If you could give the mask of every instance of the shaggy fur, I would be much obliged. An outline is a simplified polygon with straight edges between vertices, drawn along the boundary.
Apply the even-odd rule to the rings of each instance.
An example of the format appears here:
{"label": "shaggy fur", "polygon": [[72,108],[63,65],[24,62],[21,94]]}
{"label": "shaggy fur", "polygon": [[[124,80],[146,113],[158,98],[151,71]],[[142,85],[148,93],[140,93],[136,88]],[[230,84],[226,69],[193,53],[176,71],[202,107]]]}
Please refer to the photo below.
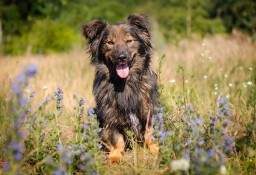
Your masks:
{"label": "shaggy fur", "polygon": [[148,20],[146,16],[141,14],[133,14],[128,17],[127,21],[113,25],[109,25],[105,20],[94,20],[83,26],[83,34],[89,41],[89,52],[91,56],[91,62],[95,67],[95,77],[93,87],[93,92],[95,96],[96,104],[96,112],[99,123],[103,129],[101,134],[102,140],[110,151],[109,158],[113,161],[119,161],[126,144],[126,131],[132,131],[135,135],[138,141],[144,141],[152,153],[158,155],[158,146],[151,140],[152,130],[152,117],[157,101],[157,89],[156,74],[151,70],[150,66],[152,46],[151,46]]}

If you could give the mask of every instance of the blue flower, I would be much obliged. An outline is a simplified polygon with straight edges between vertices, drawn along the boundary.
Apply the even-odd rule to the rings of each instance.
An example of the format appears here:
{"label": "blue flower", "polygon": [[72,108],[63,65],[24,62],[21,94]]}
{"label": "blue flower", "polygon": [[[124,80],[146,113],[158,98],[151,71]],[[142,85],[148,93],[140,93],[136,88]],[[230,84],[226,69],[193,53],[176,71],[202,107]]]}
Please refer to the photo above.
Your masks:
{"label": "blue flower", "polygon": [[201,137],[199,137],[198,142],[198,143],[200,146],[204,144],[205,143],[203,138]]}
{"label": "blue flower", "polygon": [[79,106],[81,106],[85,104],[85,101],[82,97],[79,102]]}
{"label": "blue flower", "polygon": [[16,82],[13,82],[11,85],[12,90],[15,94],[15,95],[19,96],[22,95],[23,91],[20,87]]}
{"label": "blue flower", "polygon": [[25,133],[22,131],[18,132],[18,134],[19,138],[24,139],[25,137]]}
{"label": "blue flower", "polygon": [[49,102],[49,99],[46,97],[43,103],[46,104],[50,103]]}
{"label": "blue flower", "polygon": [[55,175],[64,175],[63,171],[60,169],[56,169],[58,170],[54,170],[53,173]]}
{"label": "blue flower", "polygon": [[209,157],[213,157],[215,155],[215,151],[213,149],[209,149],[207,152],[207,154]]}
{"label": "blue flower", "polygon": [[58,144],[57,146],[57,150],[58,152],[62,152],[64,150],[64,146],[62,144]]}
{"label": "blue flower", "polygon": [[82,154],[80,157],[81,160],[83,161],[88,158],[89,158],[89,153],[85,152],[87,153]]}
{"label": "blue flower", "polygon": [[94,109],[95,108],[89,107],[88,112],[88,119],[90,119],[93,115],[94,117],[95,113]]}
{"label": "blue flower", "polygon": [[18,75],[17,75],[16,79],[16,83],[21,84],[25,83],[26,81],[26,76],[22,73]]}
{"label": "blue flower", "polygon": [[185,147],[192,143],[192,140],[190,139],[188,140],[186,140],[188,141],[184,143],[184,147]]}
{"label": "blue flower", "polygon": [[225,116],[231,116],[231,111],[229,107],[228,100],[227,98],[220,98],[217,100],[218,106],[218,116],[219,118],[223,118]]}
{"label": "blue flower", "polygon": [[20,107],[24,107],[27,103],[27,99],[25,97],[21,97],[19,100],[19,103]]}
{"label": "blue flower", "polygon": [[24,147],[17,142],[15,141],[11,143],[11,146],[14,151],[21,152],[21,153],[24,152]]}
{"label": "blue flower", "polygon": [[14,153],[14,159],[18,161],[20,161],[22,158],[22,154],[18,152]]}
{"label": "blue flower", "polygon": [[154,141],[155,140],[155,136],[153,135],[151,135],[151,140]]}
{"label": "blue flower", "polygon": [[30,64],[26,65],[24,69],[25,71],[25,75],[28,77],[34,77],[37,72],[37,65],[35,64]]}
{"label": "blue flower", "polygon": [[6,171],[10,169],[10,162],[8,161],[6,162],[5,162],[3,166],[3,170]]}
{"label": "blue flower", "polygon": [[63,161],[66,163],[71,164],[72,162],[72,160],[69,155],[65,155],[63,158]]}
{"label": "blue flower", "polygon": [[200,126],[203,124],[202,120],[200,119],[196,116],[195,117],[195,123]]}
{"label": "blue flower", "polygon": [[226,140],[226,141],[225,145],[228,146],[232,144],[234,140],[234,136],[230,137]]}

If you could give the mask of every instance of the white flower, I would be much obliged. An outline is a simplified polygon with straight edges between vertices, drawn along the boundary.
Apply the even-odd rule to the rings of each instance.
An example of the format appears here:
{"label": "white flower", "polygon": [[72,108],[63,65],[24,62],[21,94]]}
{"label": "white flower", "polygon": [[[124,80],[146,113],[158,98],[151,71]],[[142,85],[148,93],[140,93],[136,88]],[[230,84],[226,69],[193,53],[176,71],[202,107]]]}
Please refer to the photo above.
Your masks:
{"label": "white flower", "polygon": [[218,95],[218,93],[216,92],[214,92],[214,95]]}
{"label": "white flower", "polygon": [[226,78],[229,76],[226,74],[223,76]]}
{"label": "white flower", "polygon": [[229,83],[228,86],[231,87],[234,85],[231,83]]}
{"label": "white flower", "polygon": [[41,88],[44,90],[48,89],[48,87],[49,86],[45,85]]}
{"label": "white flower", "polygon": [[227,173],[227,169],[226,169],[225,165],[221,165],[220,170],[220,174],[224,175],[225,174]]}
{"label": "white flower", "polygon": [[230,97],[229,93],[228,95],[227,93],[226,98],[229,99]]}
{"label": "white flower", "polygon": [[248,86],[251,86],[252,84],[251,80],[250,82],[249,80],[247,83]]}
{"label": "white flower", "polygon": [[177,80],[173,79],[168,82],[172,83],[175,83],[176,81]]}
{"label": "white flower", "polygon": [[32,90],[28,89],[23,90],[28,94],[32,93],[31,92],[31,91]]}
{"label": "white flower", "polygon": [[215,87],[215,90],[218,90],[218,87]]}
{"label": "white flower", "polygon": [[214,87],[217,87],[218,85],[219,84],[214,84]]}
{"label": "white flower", "polygon": [[206,75],[202,76],[205,78],[203,79],[207,79],[207,76]]}
{"label": "white flower", "polygon": [[254,69],[251,67],[249,67],[249,70],[252,71]]}
{"label": "white flower", "polygon": [[170,163],[170,166],[173,171],[176,171],[181,170],[186,171],[188,170],[190,165],[190,161],[188,159],[180,158],[182,159],[174,160]]}
{"label": "white flower", "polygon": [[188,83],[188,80],[185,80],[185,83]]}

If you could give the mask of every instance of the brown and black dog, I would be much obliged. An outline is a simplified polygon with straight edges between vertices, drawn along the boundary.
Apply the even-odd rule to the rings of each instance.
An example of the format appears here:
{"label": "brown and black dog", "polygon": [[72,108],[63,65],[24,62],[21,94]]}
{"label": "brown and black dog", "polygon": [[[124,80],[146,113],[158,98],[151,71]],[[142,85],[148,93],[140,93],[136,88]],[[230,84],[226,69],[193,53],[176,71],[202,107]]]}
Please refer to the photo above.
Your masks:
{"label": "brown and black dog", "polygon": [[95,67],[95,77],[93,87],[93,92],[95,96],[96,104],[95,109],[99,123],[102,128],[101,138],[110,152],[109,159],[114,162],[119,161],[125,148],[127,138],[126,131],[132,131],[139,142],[144,141],[152,154],[157,155],[159,150],[157,144],[153,142],[151,138],[153,130],[152,127],[152,119],[154,112],[154,108],[157,104],[157,87],[156,74],[152,71],[150,67],[152,47],[151,45],[148,20],[146,16],[142,14],[133,14],[128,17],[127,21],[111,25],[103,20],[94,20],[83,26],[83,34],[85,38],[89,40],[89,52],[91,56],[91,62]]}

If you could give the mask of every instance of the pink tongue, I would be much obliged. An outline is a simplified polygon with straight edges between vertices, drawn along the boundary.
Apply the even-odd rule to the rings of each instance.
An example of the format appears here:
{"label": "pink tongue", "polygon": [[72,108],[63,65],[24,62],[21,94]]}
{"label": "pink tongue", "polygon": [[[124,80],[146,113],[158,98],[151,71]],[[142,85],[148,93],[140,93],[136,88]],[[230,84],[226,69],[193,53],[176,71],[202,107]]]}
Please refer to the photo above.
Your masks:
{"label": "pink tongue", "polygon": [[116,67],[116,71],[117,73],[120,78],[124,78],[128,77],[129,73],[129,69],[128,65],[119,65]]}

